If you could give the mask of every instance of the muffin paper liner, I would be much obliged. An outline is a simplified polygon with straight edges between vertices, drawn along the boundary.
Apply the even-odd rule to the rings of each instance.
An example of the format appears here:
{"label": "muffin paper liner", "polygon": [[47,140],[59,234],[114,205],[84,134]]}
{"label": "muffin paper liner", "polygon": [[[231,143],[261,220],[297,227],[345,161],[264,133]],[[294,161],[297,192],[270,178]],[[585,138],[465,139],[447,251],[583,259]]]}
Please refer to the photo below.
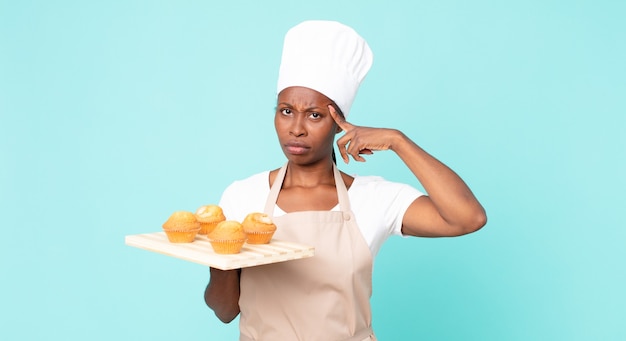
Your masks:
{"label": "muffin paper liner", "polygon": [[251,232],[246,233],[247,235],[247,243],[250,244],[268,244],[270,241],[275,231],[275,230],[271,231]]}
{"label": "muffin paper liner", "polygon": [[168,240],[172,243],[189,243],[194,241],[196,236],[200,230],[200,227],[192,229],[163,229],[167,236]]}
{"label": "muffin paper liner", "polygon": [[226,240],[210,239],[209,237],[209,242],[210,242],[215,252],[219,254],[235,254],[240,253],[242,247],[246,240],[247,239],[231,240]]}

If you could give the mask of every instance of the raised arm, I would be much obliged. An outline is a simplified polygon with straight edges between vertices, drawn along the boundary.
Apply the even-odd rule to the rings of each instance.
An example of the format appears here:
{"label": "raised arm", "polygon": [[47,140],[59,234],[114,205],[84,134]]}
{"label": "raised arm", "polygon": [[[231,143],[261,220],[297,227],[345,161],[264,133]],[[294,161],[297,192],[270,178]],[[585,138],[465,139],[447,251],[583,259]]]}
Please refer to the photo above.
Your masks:
{"label": "raised arm", "polygon": [[351,124],[337,114],[333,107],[329,106],[331,115],[338,125],[345,133],[337,142],[341,156],[345,163],[349,162],[349,154],[356,161],[364,162],[363,154],[370,154],[374,151],[381,150],[392,150],[400,157],[424,188],[427,194],[415,200],[404,214],[402,230],[405,235],[432,237],[457,236],[476,231],[485,225],[487,217],[483,208],[464,181],[453,171],[421,148],[399,130],[391,129],[362,127]]}
{"label": "raised arm", "polygon": [[210,280],[204,294],[204,298],[206,303],[214,312],[217,317],[224,323],[229,323],[238,315],[240,311],[238,303],[240,294],[240,270],[221,270],[214,268],[210,268]]}

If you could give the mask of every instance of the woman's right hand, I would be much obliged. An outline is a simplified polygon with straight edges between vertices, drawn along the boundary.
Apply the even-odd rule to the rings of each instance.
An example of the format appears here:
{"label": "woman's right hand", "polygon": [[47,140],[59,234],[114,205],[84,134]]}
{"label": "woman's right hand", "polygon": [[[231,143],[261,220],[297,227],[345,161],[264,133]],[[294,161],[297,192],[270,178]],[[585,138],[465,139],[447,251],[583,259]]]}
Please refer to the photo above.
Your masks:
{"label": "woman's right hand", "polygon": [[204,296],[205,302],[214,312],[219,319],[225,323],[229,323],[238,315],[240,311],[238,303],[240,292],[240,288],[239,284],[241,269],[227,270],[222,270],[210,267],[210,280],[205,291]]}

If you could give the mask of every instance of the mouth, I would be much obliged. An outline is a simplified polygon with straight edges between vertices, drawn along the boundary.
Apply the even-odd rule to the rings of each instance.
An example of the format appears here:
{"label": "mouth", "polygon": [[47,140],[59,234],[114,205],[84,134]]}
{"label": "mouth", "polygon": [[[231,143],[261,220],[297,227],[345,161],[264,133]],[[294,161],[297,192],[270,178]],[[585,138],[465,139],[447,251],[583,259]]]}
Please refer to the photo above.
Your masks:
{"label": "mouth", "polygon": [[289,142],[291,143],[286,143],[284,146],[287,153],[295,155],[300,155],[305,153],[311,148],[305,144],[298,142]]}

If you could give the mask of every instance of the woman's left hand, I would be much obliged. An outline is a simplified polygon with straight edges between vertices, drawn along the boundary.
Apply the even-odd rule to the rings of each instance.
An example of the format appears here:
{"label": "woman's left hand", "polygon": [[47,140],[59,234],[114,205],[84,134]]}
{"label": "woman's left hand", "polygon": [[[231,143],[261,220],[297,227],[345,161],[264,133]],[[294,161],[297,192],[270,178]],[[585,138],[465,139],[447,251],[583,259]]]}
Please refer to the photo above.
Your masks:
{"label": "woman's left hand", "polygon": [[363,127],[354,125],[348,122],[338,114],[333,106],[329,105],[328,107],[332,118],[345,133],[337,142],[341,156],[345,163],[349,162],[349,154],[356,161],[364,162],[367,160],[360,155],[371,155],[375,151],[392,149],[394,140],[399,136],[399,131],[392,129]]}
{"label": "woman's left hand", "polygon": [[455,236],[473,232],[481,228],[486,222],[486,215],[484,209],[476,199],[469,188],[456,173],[421,148],[399,130],[391,129],[360,127],[346,122],[344,118],[339,116],[333,107],[329,106],[330,114],[341,129],[345,130],[345,135],[338,139],[337,143],[343,160],[347,163],[349,154],[357,161],[366,161],[360,154],[371,154],[373,150],[393,150],[403,161],[422,185],[428,195],[417,198],[405,212],[402,223],[402,233],[406,235],[434,237]]}

